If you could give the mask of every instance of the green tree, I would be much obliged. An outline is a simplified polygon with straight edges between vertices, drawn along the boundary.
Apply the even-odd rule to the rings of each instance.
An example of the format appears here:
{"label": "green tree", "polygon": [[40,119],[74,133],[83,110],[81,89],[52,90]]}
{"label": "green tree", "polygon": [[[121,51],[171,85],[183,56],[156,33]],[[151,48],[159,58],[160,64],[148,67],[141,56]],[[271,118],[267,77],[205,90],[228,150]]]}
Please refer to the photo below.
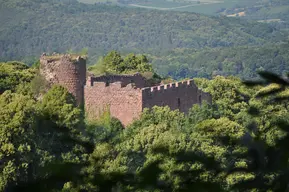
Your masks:
{"label": "green tree", "polygon": [[61,127],[74,128],[83,128],[83,116],[83,112],[79,109],[76,106],[76,104],[74,96],[67,91],[64,87],[58,85],[54,85],[43,97],[40,103],[40,107],[46,117],[47,117]]}
{"label": "green tree", "polygon": [[[256,176],[248,181],[236,184],[234,188],[239,190],[270,191],[288,191],[288,177],[289,173],[288,169],[289,165],[288,163],[289,155],[287,146],[289,141],[288,132],[289,123],[288,120],[288,110],[283,111],[279,117],[278,114],[278,108],[285,102],[286,106],[289,98],[288,90],[289,82],[275,74],[267,72],[259,72],[260,75],[264,81],[255,82],[247,81],[245,85],[254,86],[265,86],[261,91],[256,94],[257,98],[265,99],[265,102],[261,103],[259,106],[254,103],[250,106],[249,112],[254,120],[252,122],[248,128],[248,132],[247,141],[244,146],[246,146],[248,150],[246,157],[249,163],[247,167],[237,169],[233,169],[232,173],[238,173],[243,172],[252,173]],[[266,128],[256,122],[260,118],[264,118],[267,124]],[[270,112],[264,111],[264,109],[268,109],[269,108]],[[275,105],[277,108],[277,114],[275,110]],[[275,116],[272,118],[267,116]],[[266,136],[264,137],[264,132]]]}
{"label": "green tree", "polygon": [[26,65],[22,63],[14,61],[15,62],[0,63],[0,79],[1,77],[0,86],[0,93],[1,95],[4,91],[9,90],[15,91],[15,90],[18,84],[19,85],[28,82],[30,82],[34,77],[36,73],[36,70],[32,69],[31,69]]}
{"label": "green tree", "polygon": [[36,134],[37,120],[37,116],[38,110],[36,106],[36,102],[28,96],[23,95],[14,93],[11,93],[11,91],[7,91],[0,96],[0,128],[1,126],[0,135],[1,135],[0,140],[0,160],[1,164],[0,169],[0,190],[3,191],[7,187],[15,183],[22,181],[27,181],[31,176],[31,164],[33,161],[35,155],[36,157],[36,145],[35,140]]}
{"label": "green tree", "polygon": [[[1,168],[1,191],[5,189],[9,191],[20,190],[28,184],[32,182],[41,181],[41,183],[37,188],[44,190],[54,188],[59,188],[59,182],[64,183],[72,179],[70,176],[74,176],[75,172],[61,182],[54,179],[50,180],[55,175],[54,171],[64,170],[65,166],[59,166],[55,169],[54,164],[65,163],[83,163],[87,156],[85,150],[87,146],[83,147],[79,143],[84,144],[86,140],[81,133],[82,123],[83,120],[81,110],[75,107],[73,96],[67,92],[67,90],[59,86],[55,86],[39,101],[30,95],[24,95],[20,93],[11,93],[11,91],[4,92],[0,97],[0,102],[1,110],[0,114],[1,124],[1,136],[0,140],[1,144],[0,154]],[[68,166],[72,171],[76,166]],[[43,183],[43,180],[48,181]]]}

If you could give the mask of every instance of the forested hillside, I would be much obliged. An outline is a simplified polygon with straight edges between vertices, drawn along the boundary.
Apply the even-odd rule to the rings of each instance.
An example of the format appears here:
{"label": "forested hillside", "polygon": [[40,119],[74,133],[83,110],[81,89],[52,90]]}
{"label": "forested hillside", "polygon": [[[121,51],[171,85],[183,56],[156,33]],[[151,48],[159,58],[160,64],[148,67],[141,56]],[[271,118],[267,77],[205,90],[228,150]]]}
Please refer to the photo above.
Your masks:
{"label": "forested hillside", "polygon": [[166,10],[177,11],[183,11],[194,12],[209,15],[224,15],[230,17],[238,17],[244,19],[254,20],[260,22],[270,23],[276,26],[283,28],[288,28],[289,26],[288,20],[289,14],[289,2],[286,0],[225,0],[173,0],[175,1],[167,0],[105,0],[78,0],[79,2],[90,3],[113,4],[117,4],[122,6],[133,7],[140,7],[150,9]]}
{"label": "forested hillside", "polygon": [[289,42],[281,44],[270,44],[262,46],[241,46],[230,48],[207,48],[202,50],[192,49],[176,49],[157,55],[150,55],[150,58],[156,71],[163,76],[169,75],[175,79],[181,79],[187,77],[203,77],[210,78],[216,75],[224,75],[226,76],[231,75],[246,79],[256,78],[257,74],[256,71],[268,70],[276,73],[280,75],[284,74],[284,71],[289,71],[289,59],[288,54]]}
{"label": "forested hillside", "polygon": [[38,56],[43,52],[64,52],[70,49],[75,50],[79,50],[85,47],[89,48],[90,58],[95,61],[94,56],[98,56],[112,49],[119,50],[123,52],[133,51],[137,53],[154,53],[177,48],[194,48],[198,49],[203,48],[227,47],[245,45],[260,45],[270,42],[278,42],[287,38],[287,34],[265,24],[249,22],[232,18],[214,17],[210,17],[193,13],[153,11],[137,9],[130,9],[113,6],[97,5],[90,5],[82,4],[72,0],[62,1],[34,0],[15,0],[7,1],[1,0],[0,11],[0,54],[0,60],[23,59],[25,56],[27,61],[30,56]]}
{"label": "forested hillside", "polygon": [[[74,97],[64,88],[56,85],[47,90],[45,83],[40,83],[37,68],[29,68],[21,62],[1,63],[1,74],[6,77],[6,81],[1,85],[1,90],[5,92],[0,95],[0,145],[0,191],[84,191],[89,192],[98,191],[103,192],[112,191],[174,191],[229,192],[254,191],[259,192],[268,191],[288,191],[288,159],[289,155],[288,146],[288,81],[270,73],[260,73],[264,79],[259,85],[251,88],[242,83],[238,78],[216,76],[212,80],[204,79],[195,79],[195,83],[201,88],[211,94],[213,98],[212,106],[204,103],[192,107],[189,114],[185,115],[177,110],[173,111],[166,107],[154,107],[150,109],[145,109],[141,117],[125,129],[117,119],[111,117],[108,111],[94,121],[88,121],[83,114],[83,111],[76,106]],[[46,90],[40,96],[38,90]],[[251,81],[247,85],[255,85]]]}

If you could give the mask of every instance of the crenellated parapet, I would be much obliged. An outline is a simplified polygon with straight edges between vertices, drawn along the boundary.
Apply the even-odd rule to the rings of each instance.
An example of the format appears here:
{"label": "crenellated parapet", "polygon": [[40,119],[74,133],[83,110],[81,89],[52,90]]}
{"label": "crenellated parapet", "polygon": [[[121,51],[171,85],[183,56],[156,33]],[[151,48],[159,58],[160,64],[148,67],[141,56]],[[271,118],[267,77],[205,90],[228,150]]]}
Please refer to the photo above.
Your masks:
{"label": "crenellated parapet", "polygon": [[196,88],[197,88],[193,80],[186,80],[188,81],[174,82],[176,83],[165,84],[157,86],[151,87],[142,88],[142,92],[145,94],[149,94],[158,92],[162,92],[169,91],[167,92],[174,91],[177,89],[185,89],[189,87]]}
{"label": "crenellated parapet", "polygon": [[211,103],[211,98],[210,94],[205,93],[196,86],[193,80],[184,81],[151,87],[143,88],[142,93],[143,108],[150,108],[154,106],[169,106],[173,110],[177,109],[182,112],[187,113],[191,107],[195,104],[201,104],[205,100]]}

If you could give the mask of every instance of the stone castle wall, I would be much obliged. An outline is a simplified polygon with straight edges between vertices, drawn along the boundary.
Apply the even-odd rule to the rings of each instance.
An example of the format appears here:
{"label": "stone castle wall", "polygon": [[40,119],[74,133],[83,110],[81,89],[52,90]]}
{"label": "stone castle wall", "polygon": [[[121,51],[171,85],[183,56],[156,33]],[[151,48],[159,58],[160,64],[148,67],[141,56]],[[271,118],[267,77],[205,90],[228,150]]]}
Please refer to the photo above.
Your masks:
{"label": "stone castle wall", "polygon": [[58,84],[68,89],[68,91],[74,95],[76,99],[78,105],[82,105],[84,102],[84,86],[86,82],[86,60],[79,56],[74,56],[68,55],[54,55],[50,56],[42,55],[40,59],[40,72],[50,84]]}
{"label": "stone castle wall", "polygon": [[75,96],[76,100],[79,105],[84,105],[86,113],[89,118],[98,118],[105,110],[109,110],[112,116],[119,119],[125,126],[133,122],[133,120],[139,118],[144,108],[150,108],[154,106],[168,106],[173,110],[178,109],[182,112],[187,113],[192,106],[205,100],[211,103],[211,95],[198,89],[193,80],[186,81],[153,87],[149,87],[149,82],[139,74],[129,75],[112,75],[96,77],[92,75],[87,76],[86,65],[86,59],[78,56],[64,55],[55,55],[49,56],[43,55],[40,59],[40,72],[50,84],[59,84],[67,88],[69,92]]}
{"label": "stone castle wall", "polygon": [[135,88],[132,84],[128,84],[124,87],[121,82],[117,82],[111,83],[109,85],[104,82],[94,82],[92,85],[89,81],[85,87],[85,105],[86,113],[89,118],[96,118],[100,116],[103,112],[109,108],[109,110],[112,116],[118,118],[125,126],[131,123],[135,119],[139,117],[142,111],[142,93],[141,89]]}
{"label": "stone castle wall", "polygon": [[192,106],[196,104],[200,103],[205,100],[211,104],[211,100],[209,95],[198,89],[193,80],[188,80],[190,81],[185,81],[152,87],[142,89],[142,94],[143,108],[150,108],[154,106],[169,106],[173,110],[179,109],[182,112],[187,113]]}
{"label": "stone castle wall", "polygon": [[151,87],[137,88],[134,83],[127,84],[127,82],[133,82],[134,76],[128,77],[130,76],[125,76],[124,82],[118,81],[111,83],[105,83],[108,82],[112,82],[108,76],[104,79],[88,78],[85,89],[85,106],[88,117],[92,118],[96,118],[106,110],[109,109],[111,115],[119,119],[125,126],[133,122],[133,120],[139,117],[144,108],[150,108],[154,106],[168,106],[173,110],[179,109],[182,112],[187,113],[192,106],[206,100],[207,102],[211,103],[211,95],[198,89],[193,80],[186,81]]}

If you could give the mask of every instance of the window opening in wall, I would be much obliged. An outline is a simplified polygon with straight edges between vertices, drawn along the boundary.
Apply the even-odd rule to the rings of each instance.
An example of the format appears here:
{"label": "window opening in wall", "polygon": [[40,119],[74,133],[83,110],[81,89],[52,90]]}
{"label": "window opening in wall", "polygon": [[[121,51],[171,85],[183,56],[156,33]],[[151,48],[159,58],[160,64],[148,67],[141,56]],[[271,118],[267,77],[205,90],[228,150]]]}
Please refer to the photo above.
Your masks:
{"label": "window opening in wall", "polygon": [[178,108],[180,108],[181,102],[179,97],[178,100]]}

